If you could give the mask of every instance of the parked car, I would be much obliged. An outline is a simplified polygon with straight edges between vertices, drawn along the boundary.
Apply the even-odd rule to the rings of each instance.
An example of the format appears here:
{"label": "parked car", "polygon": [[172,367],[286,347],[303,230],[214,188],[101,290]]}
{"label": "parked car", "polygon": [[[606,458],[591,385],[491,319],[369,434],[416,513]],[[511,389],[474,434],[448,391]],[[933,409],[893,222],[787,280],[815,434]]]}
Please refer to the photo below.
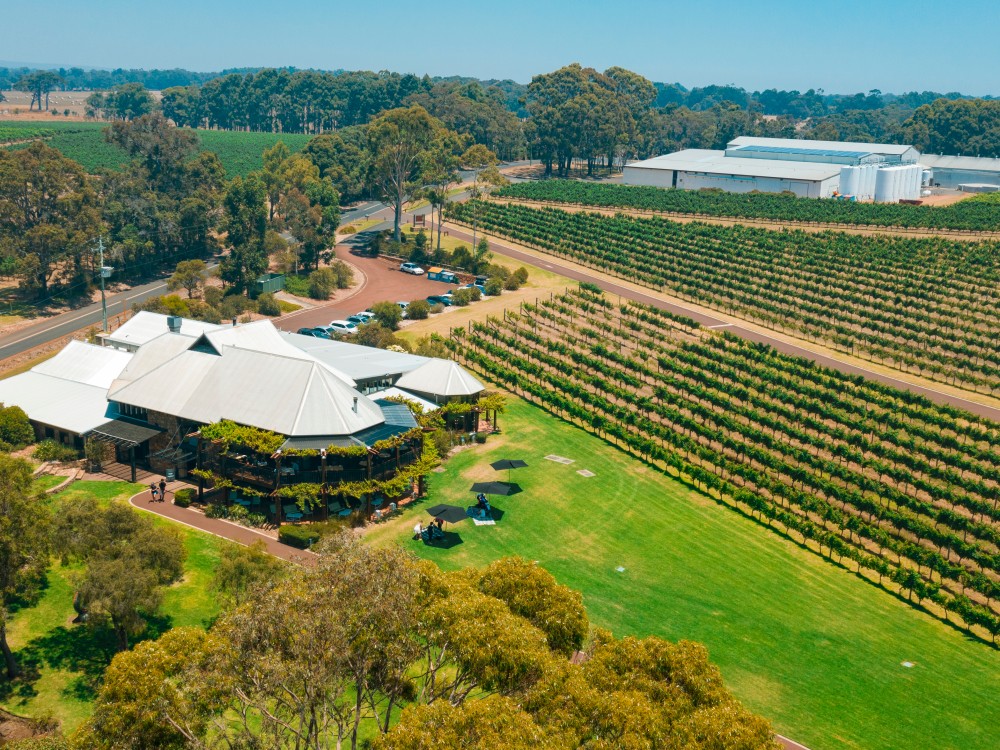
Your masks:
{"label": "parked car", "polygon": [[361,318],[364,322],[368,322],[375,318],[374,313],[369,310],[364,310],[366,311],[359,312],[354,315],[349,317],[348,320],[352,320],[355,318]]}
{"label": "parked car", "polygon": [[478,288],[481,293],[485,296],[485,284],[480,284],[477,282],[467,284],[462,288],[467,288],[469,289],[474,288]]}
{"label": "parked car", "polygon": [[445,306],[452,306],[453,302],[450,295],[431,295],[426,298],[426,300],[430,305],[439,304]]}
{"label": "parked car", "polygon": [[400,265],[400,269],[402,272],[411,274],[416,275],[425,275],[425,270],[421,267],[414,263],[407,262]]}
{"label": "parked car", "polygon": [[330,335],[326,329],[322,327],[307,328],[299,328],[297,332],[300,335],[329,339]]}
{"label": "parked car", "polygon": [[342,335],[354,335],[357,331],[357,325],[354,323],[347,320],[334,320],[329,324],[328,329],[335,333]]}
{"label": "parked car", "polygon": [[368,322],[370,318],[356,314],[347,317],[346,320],[358,326],[362,325]]}
{"label": "parked car", "polygon": [[404,319],[407,318],[407,308],[410,302],[402,301],[398,301],[396,304],[399,306],[402,312],[402,316]]}

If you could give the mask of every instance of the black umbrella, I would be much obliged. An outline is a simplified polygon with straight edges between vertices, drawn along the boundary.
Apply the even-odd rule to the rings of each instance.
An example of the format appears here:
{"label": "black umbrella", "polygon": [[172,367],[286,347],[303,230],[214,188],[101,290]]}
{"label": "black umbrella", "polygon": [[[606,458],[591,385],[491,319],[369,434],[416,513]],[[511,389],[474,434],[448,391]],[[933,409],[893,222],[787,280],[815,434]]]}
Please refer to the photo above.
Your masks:
{"label": "black umbrella", "polygon": [[467,518],[466,510],[462,507],[445,504],[440,504],[432,507],[427,510],[430,515],[447,523],[455,523]]}
{"label": "black umbrella", "polygon": [[525,461],[518,459],[504,459],[493,462],[491,466],[495,471],[508,470],[508,482],[510,479],[510,470],[513,469],[527,467],[528,465]]}
{"label": "black umbrella", "polygon": [[471,488],[471,492],[481,493],[489,495],[499,495],[506,496],[515,494],[521,492],[521,488],[516,484],[499,482],[476,482]]}

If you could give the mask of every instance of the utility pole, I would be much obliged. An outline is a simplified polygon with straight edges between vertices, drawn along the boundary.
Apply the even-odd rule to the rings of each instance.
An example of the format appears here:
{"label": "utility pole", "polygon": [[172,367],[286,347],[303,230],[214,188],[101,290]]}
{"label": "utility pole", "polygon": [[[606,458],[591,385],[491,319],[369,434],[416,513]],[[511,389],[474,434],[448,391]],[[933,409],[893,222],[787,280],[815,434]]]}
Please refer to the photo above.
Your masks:
{"label": "utility pole", "polygon": [[104,266],[104,256],[103,237],[99,235],[98,246],[97,250],[99,254],[99,269],[102,307],[102,331],[107,333],[108,327],[107,310],[105,292],[105,278],[109,277],[112,269]]}

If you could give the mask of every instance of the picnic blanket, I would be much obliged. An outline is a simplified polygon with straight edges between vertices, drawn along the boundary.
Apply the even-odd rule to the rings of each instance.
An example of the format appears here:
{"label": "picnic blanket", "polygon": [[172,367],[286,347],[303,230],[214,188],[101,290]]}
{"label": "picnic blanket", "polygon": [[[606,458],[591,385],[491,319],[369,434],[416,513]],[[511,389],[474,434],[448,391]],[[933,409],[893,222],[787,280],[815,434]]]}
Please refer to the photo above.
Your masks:
{"label": "picnic blanket", "polygon": [[491,525],[496,525],[496,521],[492,519],[485,519],[487,520],[477,518],[473,518],[474,523],[476,526]]}

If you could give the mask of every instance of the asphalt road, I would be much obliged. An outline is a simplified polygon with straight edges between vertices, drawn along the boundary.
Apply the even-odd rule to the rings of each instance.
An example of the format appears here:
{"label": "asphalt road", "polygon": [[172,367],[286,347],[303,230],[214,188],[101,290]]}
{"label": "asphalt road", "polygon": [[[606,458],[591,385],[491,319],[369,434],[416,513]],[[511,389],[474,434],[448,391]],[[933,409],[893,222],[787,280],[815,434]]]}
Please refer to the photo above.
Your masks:
{"label": "asphalt road", "polygon": [[[24,352],[54,340],[93,326],[100,328],[102,321],[102,313],[101,302],[96,302],[68,312],[44,318],[33,324],[0,337],[0,359],[4,359]],[[106,299],[109,318],[122,313],[136,303],[167,292],[166,277],[116,294],[108,295]],[[214,269],[218,263],[211,263],[207,268]]]}

